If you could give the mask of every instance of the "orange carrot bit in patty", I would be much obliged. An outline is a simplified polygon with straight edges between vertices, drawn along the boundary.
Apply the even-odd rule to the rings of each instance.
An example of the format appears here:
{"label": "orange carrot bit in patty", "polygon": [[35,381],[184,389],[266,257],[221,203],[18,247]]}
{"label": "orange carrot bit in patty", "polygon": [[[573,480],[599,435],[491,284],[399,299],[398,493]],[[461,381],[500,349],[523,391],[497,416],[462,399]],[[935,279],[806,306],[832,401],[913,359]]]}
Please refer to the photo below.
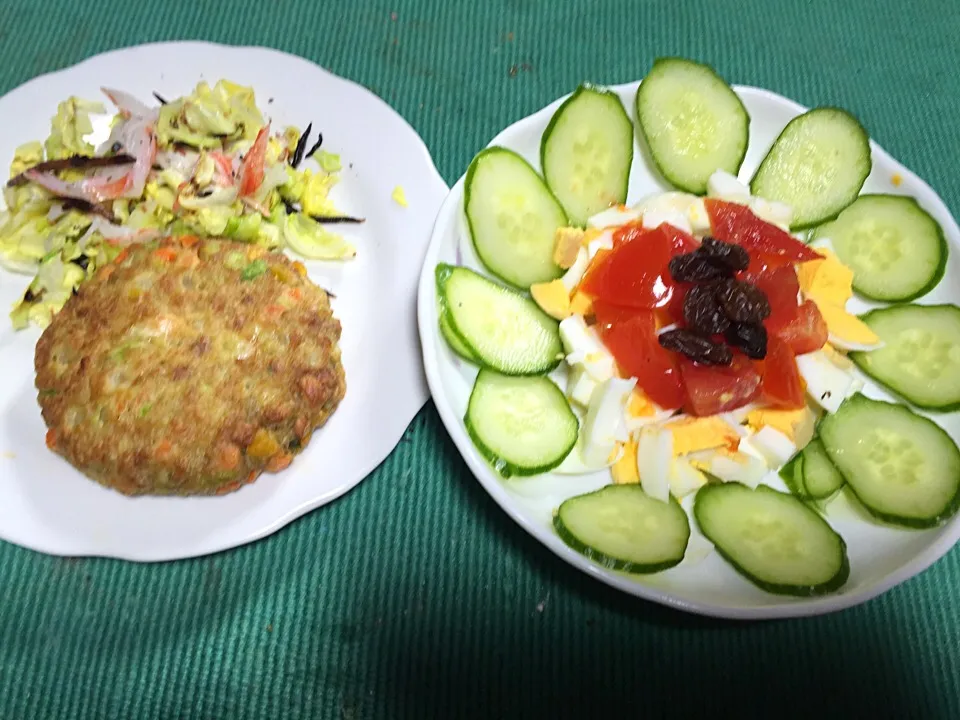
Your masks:
{"label": "orange carrot bit in patty", "polygon": [[289,453],[279,453],[270,458],[266,465],[266,470],[274,473],[279,472],[289,467],[293,459],[293,455]]}
{"label": "orange carrot bit in patty", "polygon": [[179,239],[182,246],[186,248],[190,248],[198,244],[200,240],[198,236],[194,235],[182,235]]}
{"label": "orange carrot bit in patty", "polygon": [[239,481],[233,481],[222,486],[216,490],[216,495],[223,495],[238,490],[243,484]]}
{"label": "orange carrot bit in patty", "polygon": [[175,249],[168,247],[162,247],[154,251],[155,256],[168,262],[174,262],[177,258],[177,253]]}
{"label": "orange carrot bit in patty", "polygon": [[116,257],[113,262],[118,264],[128,257],[129,253],[129,249],[124,247]]}
{"label": "orange carrot bit in patty", "polygon": [[292,264],[295,270],[303,277],[307,276],[307,271],[306,267],[302,262],[298,261],[294,261]]}
{"label": "orange carrot bit in patty", "polygon": [[155,448],[154,452],[156,459],[162,459],[168,456],[172,448],[172,444],[167,440],[163,440],[159,442]]}
{"label": "orange carrot bit in patty", "polygon": [[241,458],[241,452],[239,447],[232,443],[223,443],[217,447],[216,462],[217,468],[224,471],[229,471],[234,469],[239,465]]}
{"label": "orange carrot bit in patty", "polygon": [[49,449],[54,449],[57,439],[56,433],[53,429],[49,429],[46,433],[45,439],[46,445]]}

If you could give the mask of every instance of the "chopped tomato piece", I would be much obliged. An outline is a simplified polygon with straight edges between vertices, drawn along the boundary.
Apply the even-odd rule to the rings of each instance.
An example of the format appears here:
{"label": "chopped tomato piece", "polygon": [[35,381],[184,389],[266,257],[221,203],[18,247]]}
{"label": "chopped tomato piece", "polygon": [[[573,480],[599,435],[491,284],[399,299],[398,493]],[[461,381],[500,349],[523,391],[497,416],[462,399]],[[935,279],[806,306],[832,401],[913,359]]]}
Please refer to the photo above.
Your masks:
{"label": "chopped tomato piece", "polygon": [[708,198],[704,200],[714,237],[720,240],[741,245],[753,255],[771,256],[789,262],[803,262],[822,258],[817,252],[795,239],[788,233],[778,227],[759,218],[745,205]]}
{"label": "chopped tomato piece", "polygon": [[[601,305],[597,311],[599,331],[604,344],[614,357],[623,376],[636,377],[639,386],[652,401],[664,409],[678,409],[683,401],[683,392],[677,364],[678,356],[659,345],[655,328],[654,313],[649,310],[624,312],[618,309],[610,310]],[[605,317],[603,324],[598,320]]]}
{"label": "chopped tomato piece", "polygon": [[256,192],[263,182],[265,160],[270,128],[269,124],[260,130],[253,144],[247,152],[242,161],[239,173],[239,197],[246,197]]}
{"label": "chopped tomato piece", "polygon": [[771,312],[765,323],[768,332],[775,333],[780,329],[793,322],[798,316],[798,302],[799,284],[795,269],[791,264],[773,269],[767,269],[755,276],[745,275],[744,280],[754,283],[766,296],[770,306]]}
{"label": "chopped tomato piece", "polygon": [[761,395],[766,403],[784,409],[798,409],[804,406],[803,389],[795,357],[788,344],[777,336],[769,336],[766,357],[759,363],[761,375]]}
{"label": "chopped tomato piece", "polygon": [[819,310],[814,302],[808,300],[801,304],[794,319],[777,330],[775,334],[788,345],[794,355],[804,354],[818,350],[824,346],[828,339],[828,328]]}
{"label": "chopped tomato piece", "polygon": [[666,306],[672,294],[673,282],[668,269],[668,262],[676,253],[673,239],[661,230],[645,230],[637,224],[629,224],[616,231],[614,249],[598,262],[594,262],[581,284],[581,289],[597,299],[619,306],[649,309]]}
{"label": "chopped tomato piece", "polygon": [[674,226],[667,223],[663,223],[656,229],[669,237],[673,245],[676,254],[685,254],[693,252],[699,247],[699,243],[694,236]]}
{"label": "chopped tomato piece", "polygon": [[596,331],[601,332],[616,324],[630,320],[638,315],[648,314],[652,311],[636,308],[619,306],[601,301],[596,301],[593,305],[592,311],[596,321]]}
{"label": "chopped tomato piece", "polygon": [[760,383],[760,376],[751,361],[741,354],[735,352],[730,366],[715,366],[698,364],[682,356],[679,362],[686,398],[684,405],[685,411],[695,416],[706,416],[729,411],[743,406],[752,401],[759,393]]}

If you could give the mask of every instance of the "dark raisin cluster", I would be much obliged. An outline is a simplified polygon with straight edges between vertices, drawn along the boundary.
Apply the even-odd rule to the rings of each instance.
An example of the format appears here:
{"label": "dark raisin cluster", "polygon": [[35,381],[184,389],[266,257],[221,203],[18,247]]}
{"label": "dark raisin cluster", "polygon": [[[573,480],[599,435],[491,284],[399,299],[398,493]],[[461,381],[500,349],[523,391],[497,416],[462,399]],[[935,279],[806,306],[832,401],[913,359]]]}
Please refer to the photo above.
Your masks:
{"label": "dark raisin cluster", "polygon": [[[729,365],[732,361],[731,346],[742,350],[749,358],[762,359],[766,356],[767,334],[762,322],[770,315],[770,304],[764,293],[753,284],[736,279],[735,274],[747,268],[750,260],[746,251],[740,246],[707,237],[696,251],[672,258],[668,269],[676,282],[695,283],[684,298],[683,317],[687,327],[660,333],[659,343],[667,349],[678,352],[699,363],[714,365]],[[713,340],[716,335],[723,335],[727,344]]]}

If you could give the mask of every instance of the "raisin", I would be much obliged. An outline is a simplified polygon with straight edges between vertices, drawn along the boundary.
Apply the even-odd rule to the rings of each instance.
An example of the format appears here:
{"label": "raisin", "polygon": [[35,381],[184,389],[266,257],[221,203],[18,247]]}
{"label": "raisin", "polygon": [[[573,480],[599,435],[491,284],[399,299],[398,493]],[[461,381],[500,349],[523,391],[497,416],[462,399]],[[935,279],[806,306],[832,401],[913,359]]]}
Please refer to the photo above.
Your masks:
{"label": "raisin", "polygon": [[729,328],[730,322],[716,297],[717,283],[693,286],[685,295],[683,306],[683,313],[684,321],[691,329],[706,335],[722,334]]}
{"label": "raisin", "polygon": [[670,260],[668,268],[673,279],[678,282],[698,282],[715,280],[727,277],[730,273],[707,258],[695,251],[687,254],[676,256]]}
{"label": "raisin", "polygon": [[733,279],[728,279],[720,284],[716,291],[716,297],[730,321],[741,323],[759,323],[769,316],[771,311],[769,303],[764,293],[753,284]]}
{"label": "raisin", "polygon": [[712,263],[730,271],[730,273],[745,270],[749,266],[750,260],[749,254],[744,248],[736,244],[724,242],[708,236],[704,238],[698,252],[708,258]]}
{"label": "raisin", "polygon": [[767,331],[761,323],[733,323],[727,331],[725,336],[728,343],[732,346],[742,350],[750,359],[764,359],[767,352]]}
{"label": "raisin", "polygon": [[685,329],[676,329],[661,333],[658,337],[659,344],[666,349],[680,353],[692,360],[699,363],[709,365],[730,365],[732,361],[732,351],[725,345],[715,342],[711,339]]}

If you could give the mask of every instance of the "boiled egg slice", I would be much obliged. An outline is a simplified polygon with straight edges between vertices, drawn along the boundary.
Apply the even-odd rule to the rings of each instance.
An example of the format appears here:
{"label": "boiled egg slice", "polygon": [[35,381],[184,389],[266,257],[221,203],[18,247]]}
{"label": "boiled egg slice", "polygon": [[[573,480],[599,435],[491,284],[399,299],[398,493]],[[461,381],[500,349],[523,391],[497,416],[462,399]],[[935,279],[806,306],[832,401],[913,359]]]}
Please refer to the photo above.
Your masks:
{"label": "boiled egg slice", "polygon": [[723,482],[739,482],[751,487],[756,487],[762,480],[769,470],[766,462],[758,451],[750,445],[749,440],[741,440],[739,448],[735,453],[725,449],[701,451],[686,457],[696,469],[704,470]]}
{"label": "boiled egg slice", "polygon": [[710,175],[707,182],[707,192],[708,196],[731,202],[745,204],[749,203],[751,196],[749,187],[735,176],[724,170],[719,169]]}
{"label": "boiled egg slice", "polygon": [[670,471],[669,482],[671,494],[679,500],[703,487],[707,482],[706,476],[692,465],[689,461],[683,458],[674,458]]}
{"label": "boiled egg slice", "polygon": [[560,279],[568,294],[573,292],[575,288],[579,285],[590,263],[590,257],[586,247],[580,247],[575,260]]}
{"label": "boiled egg slice", "polygon": [[588,228],[603,228],[618,227],[635,221],[641,217],[642,211],[636,208],[629,208],[622,206],[616,206],[600,212],[587,219],[587,224]]}
{"label": "boiled egg slice", "polygon": [[798,450],[797,445],[785,434],[770,426],[764,426],[751,437],[751,445],[764,457],[769,467],[779,467],[789,461]]}
{"label": "boiled egg slice", "polygon": [[781,432],[799,447],[805,446],[813,437],[816,421],[816,415],[807,407],[793,410],[786,410],[771,408],[759,408],[750,412],[747,417],[747,424],[754,432],[758,432],[764,427],[771,427]]}
{"label": "boiled egg slice", "polygon": [[828,412],[833,413],[838,410],[843,400],[860,389],[857,377],[852,370],[842,368],[833,362],[828,355],[821,350],[796,356],[796,360],[799,373],[806,385],[806,392],[814,402]]}
{"label": "boiled egg slice", "polygon": [[639,432],[638,436],[636,460],[642,489],[650,496],[664,502],[669,502],[671,465],[673,461],[672,440],[672,434],[655,426],[651,425],[642,428]]}
{"label": "boiled egg slice", "polygon": [[673,439],[672,445],[674,456],[684,455],[703,450],[707,450],[725,447],[736,449],[742,436],[727,422],[718,416],[697,417],[685,416],[677,420],[671,421],[663,426],[664,430],[672,433]]}
{"label": "boiled egg slice", "polygon": [[617,448],[624,410],[636,381],[611,377],[599,385],[595,390],[588,407],[581,434],[581,454],[585,463],[589,466],[602,465]]}
{"label": "boiled egg slice", "polygon": [[853,294],[852,286],[853,272],[840,261],[827,242],[815,247],[823,258],[799,264],[797,271],[798,282],[802,295],[816,304],[827,326],[830,343],[841,349],[869,351],[883,346],[881,339],[859,318],[845,309]]}
{"label": "boiled egg slice", "polygon": [[614,358],[604,346],[594,330],[586,325],[584,318],[580,315],[572,315],[560,322],[559,327],[561,340],[567,353],[566,362],[573,367],[581,365],[594,381],[602,382],[614,376],[616,366]]}

